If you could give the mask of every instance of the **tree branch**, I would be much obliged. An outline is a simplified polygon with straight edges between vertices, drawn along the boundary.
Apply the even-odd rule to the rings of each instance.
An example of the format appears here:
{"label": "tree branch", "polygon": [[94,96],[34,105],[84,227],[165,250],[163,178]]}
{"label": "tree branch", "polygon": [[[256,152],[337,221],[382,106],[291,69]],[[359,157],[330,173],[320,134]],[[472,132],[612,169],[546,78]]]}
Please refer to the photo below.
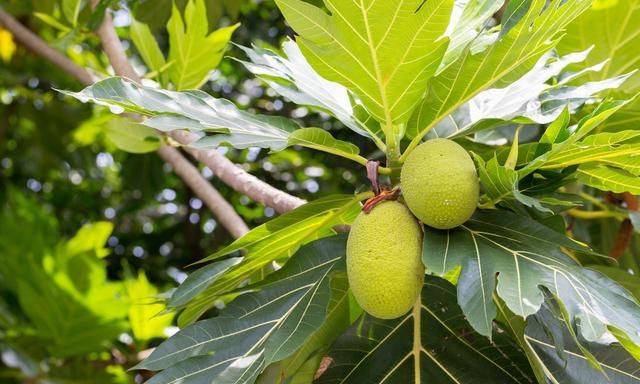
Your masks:
{"label": "tree branch", "polygon": [[[195,167],[175,149],[168,146],[163,146],[158,151],[158,155],[170,164],[175,171],[213,213],[225,228],[236,238],[248,232],[248,227],[232,207],[207,180],[203,178]],[[0,24],[12,33],[17,41],[33,52],[47,59],[74,77],[85,86],[92,85],[94,80],[88,71],[76,64],[65,56],[52,48],[38,36],[21,24],[0,7]],[[135,80],[139,80],[135,72],[126,70],[127,63],[125,55],[123,63],[122,57],[116,58],[112,64],[115,71],[123,71],[123,75],[131,77]],[[110,41],[108,45],[110,52],[123,51],[120,42],[116,35],[117,43]],[[108,28],[101,26],[100,30],[104,29],[114,31],[112,27]]]}
{"label": "tree branch", "polygon": [[[305,201],[275,188],[243,170],[234,164],[216,150],[204,150],[185,147],[186,151],[190,153],[193,157],[210,168],[217,177],[235,190],[245,194],[255,201],[271,207],[280,213],[287,212],[305,203]],[[104,50],[117,74],[127,77],[139,83],[140,79],[130,64],[113,26],[111,16],[107,13],[104,18],[103,23],[97,32],[101,39]],[[169,135],[180,144],[187,145],[198,139],[196,135],[188,132],[176,131]],[[93,0],[95,6],[97,1]]]}
{"label": "tree branch", "polygon": [[234,209],[226,200],[198,171],[178,150],[169,146],[164,146],[157,150],[158,155],[171,165],[176,174],[189,186],[214,214],[219,221],[229,232],[235,238],[241,237],[250,230],[240,216],[236,213]]}
{"label": "tree branch", "polygon": [[[217,177],[235,190],[248,196],[253,200],[260,203],[273,208],[279,213],[283,213],[294,209],[305,203],[305,201],[273,187],[267,183],[248,173],[225,157],[216,150],[201,150],[186,146],[185,150],[197,160],[210,168]],[[192,133],[184,131],[174,131],[170,135],[174,140],[186,145],[196,140],[197,136]]]}
{"label": "tree branch", "polygon": [[[129,62],[124,49],[120,40],[116,33],[115,29],[113,25],[112,18],[108,11],[105,11],[103,21],[97,31],[97,35],[100,37],[102,46],[115,73],[119,76],[125,77],[140,84],[141,80]],[[99,0],[92,0],[92,7],[95,8]]]}
{"label": "tree branch", "polygon": [[75,78],[81,83],[86,86],[92,84],[94,80],[90,73],[51,47],[38,36],[24,26],[9,14],[0,6],[0,24],[13,34],[17,42],[24,46],[34,53],[48,60]]}
{"label": "tree branch", "polygon": [[[217,177],[237,191],[245,194],[255,201],[271,207],[280,213],[291,210],[305,203],[305,201],[277,189],[249,174],[234,164],[216,150],[202,150],[186,147],[185,149],[196,159],[210,168]],[[102,41],[103,48],[117,74],[127,77],[139,83],[140,79],[130,64],[113,26],[111,17],[107,12],[100,27],[97,32]],[[175,131],[171,134],[171,138],[184,145],[188,145],[197,138],[193,133]],[[98,1],[93,0],[94,6]]]}

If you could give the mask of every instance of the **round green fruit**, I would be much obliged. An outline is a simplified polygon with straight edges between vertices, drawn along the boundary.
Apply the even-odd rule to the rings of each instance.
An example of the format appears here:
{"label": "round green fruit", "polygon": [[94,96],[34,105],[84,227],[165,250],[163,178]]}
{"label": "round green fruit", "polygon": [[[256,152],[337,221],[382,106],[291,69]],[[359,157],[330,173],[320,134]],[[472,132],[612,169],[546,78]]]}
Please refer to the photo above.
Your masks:
{"label": "round green fruit", "polygon": [[422,230],[410,211],[403,204],[393,201],[379,203],[369,214],[362,212],[356,219],[351,228],[347,243],[347,273],[351,289],[357,301],[366,312],[378,318],[389,319],[400,317],[410,310],[420,294],[424,277],[424,268],[421,260],[422,240]]}
{"label": "round green fruit", "polygon": [[438,229],[447,229],[459,226],[469,219],[475,210],[479,199],[479,184],[475,166],[473,161],[465,149],[453,141],[446,139],[432,139],[418,146],[409,154],[401,170],[401,179],[402,193],[407,205],[413,214],[425,224]]}

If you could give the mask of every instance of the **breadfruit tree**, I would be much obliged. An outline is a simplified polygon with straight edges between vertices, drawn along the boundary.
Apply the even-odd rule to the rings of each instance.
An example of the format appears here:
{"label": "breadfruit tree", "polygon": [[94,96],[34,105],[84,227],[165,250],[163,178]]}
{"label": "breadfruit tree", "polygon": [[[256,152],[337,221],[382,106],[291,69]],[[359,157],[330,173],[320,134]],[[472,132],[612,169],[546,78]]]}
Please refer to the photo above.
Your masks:
{"label": "breadfruit tree", "polygon": [[[640,306],[638,300],[638,242],[629,231],[640,230],[636,196],[640,191],[640,104],[635,96],[640,89],[638,32],[640,1],[538,0],[487,1],[483,0],[327,0],[321,1],[275,0],[294,33],[281,47],[243,46],[245,67],[284,99],[337,120],[366,140],[362,146],[340,139],[341,131],[300,125],[296,120],[244,110],[232,103],[197,90],[205,77],[167,63],[152,35],[138,24],[134,42],[149,69],[156,72],[155,81],[139,81],[130,76],[105,78],[82,90],[62,91],[80,100],[109,107],[114,113],[131,112],[154,136],[191,153],[226,146],[280,151],[293,145],[349,159],[371,181],[350,195],[332,195],[278,209],[282,214],[205,259],[178,288],[165,297],[168,310],[178,312],[180,329],[135,368],[158,372],[148,383],[640,383]],[[202,60],[218,60],[235,26],[201,40]],[[177,16],[169,45],[179,56],[184,21]],[[599,231],[622,229],[614,245],[599,241]],[[195,0],[186,7],[194,18],[204,0]],[[278,208],[279,195],[265,202]]]}

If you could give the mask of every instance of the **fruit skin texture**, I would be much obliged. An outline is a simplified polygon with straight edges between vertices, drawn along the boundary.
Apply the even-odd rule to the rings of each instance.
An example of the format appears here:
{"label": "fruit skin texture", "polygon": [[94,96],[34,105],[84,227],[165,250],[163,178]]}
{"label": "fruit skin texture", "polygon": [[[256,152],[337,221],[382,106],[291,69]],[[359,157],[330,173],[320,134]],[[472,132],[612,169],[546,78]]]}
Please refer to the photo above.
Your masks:
{"label": "fruit skin texture", "polygon": [[479,198],[479,184],[476,169],[473,161],[465,149],[453,141],[446,139],[432,139],[418,146],[409,154],[401,170],[401,183],[403,196],[411,212],[426,225],[439,229],[449,229],[459,226],[469,219],[475,211]]}
{"label": "fruit skin texture", "polygon": [[347,244],[347,273],[351,289],[357,301],[366,312],[380,319],[392,319],[402,316],[411,309],[421,291],[425,272],[421,259],[422,249],[422,229],[409,210],[403,204],[393,201],[379,203],[369,214],[361,212],[352,225]]}

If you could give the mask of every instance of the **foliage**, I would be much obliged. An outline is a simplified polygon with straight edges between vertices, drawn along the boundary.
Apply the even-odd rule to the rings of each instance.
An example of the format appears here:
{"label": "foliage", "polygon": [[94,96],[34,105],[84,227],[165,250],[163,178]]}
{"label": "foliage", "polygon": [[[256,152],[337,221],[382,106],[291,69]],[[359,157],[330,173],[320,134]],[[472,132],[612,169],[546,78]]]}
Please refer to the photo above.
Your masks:
{"label": "foliage", "polygon": [[[272,3],[203,0],[100,2],[99,7],[134,17],[120,35],[132,42],[128,53],[145,79],[141,84],[109,75],[108,63],[91,35],[102,19],[84,0],[8,2],[7,9],[31,22],[39,33],[79,63],[107,77],[84,89],[7,43],[0,51],[8,69],[0,68],[0,109],[9,116],[0,128],[16,127],[2,153],[3,179],[36,192],[45,189],[38,179],[51,181],[37,203],[12,188],[0,187],[5,203],[0,238],[0,344],[10,377],[57,381],[86,378],[86,366],[97,366],[104,382],[128,382],[124,368],[133,365],[153,383],[270,383],[453,382],[624,383],[640,381],[639,233],[636,194],[640,194],[640,140],[638,120],[637,0],[388,1],[278,0]],[[385,190],[398,186],[401,164],[424,139],[452,138],[473,155],[481,184],[480,207],[469,221],[448,231],[424,227],[422,258],[427,273],[421,295],[411,311],[395,320],[381,320],[364,313],[351,294],[345,266],[345,231],[372,193],[364,192],[371,159],[383,162],[377,170]],[[162,135],[181,129],[199,135],[192,148],[217,149],[273,185],[308,198],[309,203],[273,219],[273,210],[255,205],[214,179],[214,183],[254,229],[233,243],[220,229],[206,237],[202,204],[147,153],[172,142]],[[175,314],[179,330],[139,363],[137,353],[162,339]],[[127,261],[118,252],[119,241],[141,249]],[[182,257],[148,257],[144,250],[151,246]],[[108,107],[110,112],[75,103],[66,96]],[[182,284],[163,293],[170,272]],[[125,112],[141,114],[142,125],[117,115]],[[297,36],[287,38],[280,11]],[[192,262],[198,264],[186,278],[179,269]],[[56,132],[47,122],[79,128]],[[105,202],[85,203],[106,189]],[[97,154],[112,164],[96,170]],[[0,41],[14,40],[2,29]]]}

